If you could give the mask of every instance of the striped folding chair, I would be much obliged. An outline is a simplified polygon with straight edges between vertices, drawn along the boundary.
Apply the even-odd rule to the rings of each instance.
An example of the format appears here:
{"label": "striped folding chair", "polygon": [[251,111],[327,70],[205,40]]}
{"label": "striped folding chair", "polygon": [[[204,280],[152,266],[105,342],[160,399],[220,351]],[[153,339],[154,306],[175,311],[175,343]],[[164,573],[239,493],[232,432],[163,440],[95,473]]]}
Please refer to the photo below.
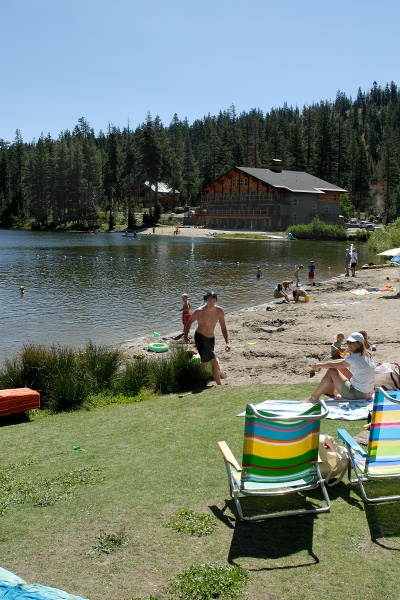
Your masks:
{"label": "striped folding chair", "polygon": [[[381,388],[377,388],[375,395],[371,418],[369,438],[366,450],[362,448],[358,444],[345,429],[338,429],[338,435],[345,444],[348,450],[350,458],[349,473],[349,479],[351,483],[357,482],[359,484],[363,500],[368,503],[400,500],[400,495],[381,496],[369,497],[366,492],[364,484],[371,481],[396,479],[400,482],[400,391],[385,391]],[[354,471],[356,478],[352,478],[352,468]]]}
{"label": "striped folding chair", "polygon": [[[325,512],[330,509],[330,500],[318,464],[318,454],[320,422],[328,413],[327,405],[322,400],[317,404],[310,404],[306,410],[296,415],[279,414],[278,412],[269,412],[263,409],[259,411],[251,404],[247,404],[244,431],[243,459],[241,467],[225,441],[217,443],[223,455],[228,475],[231,496],[233,497],[240,519],[250,521],[280,517]],[[325,500],[324,506],[314,505],[310,508],[278,510],[278,512],[267,512],[254,516],[245,516],[240,502],[241,498],[251,496],[281,496],[315,489],[320,487]],[[282,409],[286,405],[282,400]],[[274,411],[277,403],[274,401]]]}

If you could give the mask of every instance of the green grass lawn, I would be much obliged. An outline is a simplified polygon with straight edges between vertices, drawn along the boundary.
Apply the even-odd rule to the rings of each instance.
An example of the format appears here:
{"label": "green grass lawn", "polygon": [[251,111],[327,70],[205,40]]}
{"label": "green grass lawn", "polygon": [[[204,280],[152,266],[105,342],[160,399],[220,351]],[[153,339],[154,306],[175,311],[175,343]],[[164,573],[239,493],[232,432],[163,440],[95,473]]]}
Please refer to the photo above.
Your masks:
{"label": "green grass lawn", "polygon": [[[236,417],[249,401],[258,402],[266,398],[304,399],[314,388],[315,384],[212,388],[187,395],[153,396],[139,403],[110,405],[90,411],[80,410],[1,426],[0,501],[0,565],[28,581],[57,587],[93,600],[127,600],[161,594],[165,585],[180,572],[190,566],[204,563],[241,565],[250,575],[245,590],[249,597],[256,599],[318,600],[325,595],[332,600],[370,600],[400,597],[398,569],[400,554],[400,503],[384,504],[365,508],[356,489],[344,482],[329,490],[332,501],[331,513],[247,524],[237,521],[233,504],[229,497],[226,473],[216,442],[226,439],[240,462],[244,419]],[[164,525],[183,508],[210,515],[217,522],[214,530],[209,536],[193,537]],[[354,435],[362,429],[363,422],[348,423],[324,420],[322,432],[333,434],[344,425]],[[120,547],[109,547],[114,539],[123,541]]]}

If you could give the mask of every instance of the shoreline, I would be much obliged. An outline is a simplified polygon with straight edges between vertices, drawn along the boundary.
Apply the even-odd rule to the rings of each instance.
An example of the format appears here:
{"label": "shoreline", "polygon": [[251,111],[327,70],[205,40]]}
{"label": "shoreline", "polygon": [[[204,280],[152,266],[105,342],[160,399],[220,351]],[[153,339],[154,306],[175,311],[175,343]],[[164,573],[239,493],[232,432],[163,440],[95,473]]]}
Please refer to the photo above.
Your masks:
{"label": "shoreline", "polygon": [[[273,300],[259,305],[247,307],[224,313],[231,342],[231,353],[224,352],[224,341],[217,325],[215,349],[222,369],[227,375],[222,383],[235,386],[242,385],[278,383],[306,383],[309,379],[309,368],[317,361],[329,359],[329,348],[339,330],[343,331],[346,337],[352,332],[362,329],[367,331],[370,342],[378,345],[374,357],[375,362],[398,362],[400,358],[400,326],[394,312],[400,306],[389,301],[400,300],[399,268],[395,267],[358,270],[356,278],[335,277],[314,287],[306,283],[302,286],[309,291],[310,302],[282,304]],[[146,357],[165,357],[167,353],[155,354],[146,350],[150,342],[149,335],[122,342],[119,346],[127,357],[134,359],[134,355],[144,353]],[[185,342],[173,339],[182,332],[177,331],[157,338],[173,347]],[[375,288],[389,291],[369,292],[365,288]],[[312,380],[316,386],[322,375],[318,375]],[[191,341],[195,329],[191,328]],[[194,348],[193,344],[188,344],[186,348]],[[389,285],[396,289],[385,288]]]}

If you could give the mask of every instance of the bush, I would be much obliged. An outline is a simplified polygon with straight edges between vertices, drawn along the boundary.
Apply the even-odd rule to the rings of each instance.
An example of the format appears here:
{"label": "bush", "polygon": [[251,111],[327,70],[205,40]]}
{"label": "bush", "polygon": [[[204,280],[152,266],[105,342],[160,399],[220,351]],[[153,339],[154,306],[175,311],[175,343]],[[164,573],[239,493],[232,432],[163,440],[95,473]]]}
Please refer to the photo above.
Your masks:
{"label": "bush", "polygon": [[133,363],[129,362],[126,362],[124,368],[116,380],[114,387],[114,392],[134,396],[140,393],[143,388],[150,387],[152,379],[153,366],[151,361],[147,359],[136,359]]}
{"label": "bush", "polygon": [[388,250],[388,249],[400,247],[400,217],[392,224],[387,226],[383,229],[378,229],[373,233],[368,241],[368,248],[377,253]]}
{"label": "bush", "polygon": [[41,393],[41,406],[56,411],[70,410],[81,406],[90,393],[102,390],[111,385],[121,361],[121,352],[117,350],[111,350],[102,346],[97,347],[90,341],[84,351],[79,351],[64,347],[54,345],[47,347],[36,345],[29,345],[23,346],[21,355],[5,362],[5,368],[0,377],[1,387],[29,387]]}
{"label": "bush", "polygon": [[210,535],[215,530],[216,524],[216,519],[207,514],[199,513],[190,509],[183,509],[177,514],[172,516],[166,524],[165,526],[179,533],[187,533],[193,536],[200,537]]}
{"label": "bush", "polygon": [[89,373],[93,379],[98,390],[107,389],[111,387],[114,378],[121,364],[122,354],[119,349],[111,349],[103,345],[97,346],[90,341],[89,341],[84,351],[81,355],[81,359],[84,371]]}
{"label": "bush", "polygon": [[72,410],[83,406],[89,395],[107,391],[132,397],[137,395],[145,388],[164,393],[172,393],[199,387],[202,382],[199,367],[191,360],[184,349],[180,348],[171,352],[167,357],[159,357],[152,359],[137,360],[121,365],[122,355],[120,351],[101,346],[97,347],[90,341],[84,351],[54,345],[49,347],[30,345],[24,346],[20,356],[5,362],[5,369],[0,375],[0,385],[4,388],[29,387],[41,393],[41,406],[57,412]]}
{"label": "bush", "polygon": [[33,389],[45,396],[47,392],[50,378],[55,366],[54,350],[40,345],[24,345],[21,352],[21,355],[10,360],[5,359],[5,369],[0,378],[2,387],[9,388],[24,387],[28,387]]}
{"label": "bush", "polygon": [[152,375],[152,386],[155,390],[164,394],[178,392],[200,387],[202,383],[199,365],[195,363],[183,348],[177,348],[167,357],[159,361],[155,362]]}
{"label": "bush", "polygon": [[302,239],[345,240],[348,238],[347,231],[344,227],[336,225],[329,225],[320,220],[317,216],[316,216],[310,224],[293,225],[286,229],[287,233],[291,233],[295,238]]}
{"label": "bush", "polygon": [[173,599],[176,598],[183,600],[193,600],[234,599],[240,596],[242,589],[248,578],[246,571],[243,568],[235,566],[221,566],[210,564],[204,564],[197,566],[192,566],[180,573],[170,585],[167,590],[167,596]]}

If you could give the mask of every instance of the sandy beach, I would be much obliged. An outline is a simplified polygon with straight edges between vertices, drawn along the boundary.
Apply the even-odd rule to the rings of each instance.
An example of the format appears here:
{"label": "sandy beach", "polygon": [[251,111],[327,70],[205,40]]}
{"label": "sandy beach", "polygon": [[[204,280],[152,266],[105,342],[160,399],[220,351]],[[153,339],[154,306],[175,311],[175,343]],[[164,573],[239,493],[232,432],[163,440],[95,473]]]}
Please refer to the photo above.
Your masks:
{"label": "sandy beach", "polygon": [[[374,356],[376,362],[400,362],[400,328],[398,316],[400,297],[397,292],[400,288],[398,268],[358,269],[356,277],[339,277],[327,282],[316,282],[316,286],[310,286],[306,280],[302,282],[304,289],[309,292],[310,302],[282,304],[273,301],[257,306],[226,314],[226,321],[231,341],[231,350],[228,354],[224,349],[224,341],[217,325],[216,332],[216,353],[220,361],[222,371],[226,374],[223,385],[245,385],[257,383],[297,383],[309,381],[309,369],[317,361],[330,359],[329,349],[338,331],[343,331],[346,336],[355,331],[366,330],[370,341],[377,346]],[[146,352],[149,340],[143,338],[126,342],[121,346],[128,356],[143,353],[157,359],[161,356]],[[174,339],[179,332],[158,339],[169,344],[171,348],[184,341]],[[208,230],[194,229],[183,229],[179,235],[207,235]],[[317,383],[323,374],[318,374],[312,379]],[[379,288],[380,291],[367,291],[368,288]],[[194,326],[190,332],[193,340]]]}
{"label": "sandy beach", "polygon": [[[234,230],[230,230],[222,229],[224,230],[201,228],[186,226],[180,226],[178,229],[178,235],[182,237],[209,237],[218,234],[237,234],[244,233],[262,235],[266,238],[279,239],[287,240],[287,235],[283,232],[242,231]],[[174,236],[175,227],[171,226],[158,226],[153,234],[151,228],[142,230],[139,235],[161,235]]]}

